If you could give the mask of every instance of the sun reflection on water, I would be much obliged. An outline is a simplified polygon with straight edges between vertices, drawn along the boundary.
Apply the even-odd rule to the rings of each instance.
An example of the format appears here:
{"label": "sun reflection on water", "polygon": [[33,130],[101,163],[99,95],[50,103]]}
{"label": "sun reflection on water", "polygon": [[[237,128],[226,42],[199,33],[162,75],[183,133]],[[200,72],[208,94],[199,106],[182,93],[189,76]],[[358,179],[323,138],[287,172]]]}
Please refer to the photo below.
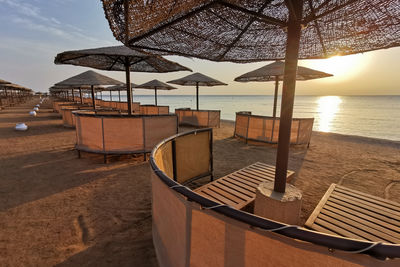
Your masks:
{"label": "sun reflection on water", "polygon": [[319,114],[319,126],[318,131],[326,132],[330,132],[331,130],[331,125],[333,120],[340,109],[340,105],[342,102],[341,98],[337,96],[323,96],[325,97],[320,97],[318,100],[318,110],[317,110]]}

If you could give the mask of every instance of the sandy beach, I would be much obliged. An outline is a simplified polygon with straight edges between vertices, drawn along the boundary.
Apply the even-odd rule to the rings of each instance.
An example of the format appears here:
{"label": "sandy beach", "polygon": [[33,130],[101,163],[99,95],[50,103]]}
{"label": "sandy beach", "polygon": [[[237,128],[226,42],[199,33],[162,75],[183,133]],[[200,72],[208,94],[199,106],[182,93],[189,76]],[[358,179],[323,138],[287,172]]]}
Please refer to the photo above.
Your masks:
{"label": "sandy beach", "polygon": [[[151,226],[151,203],[150,168],[148,162],[144,162],[142,156],[112,157],[106,165],[101,155],[84,154],[80,160],[74,150],[75,130],[64,128],[59,114],[53,113],[50,101],[43,104],[37,117],[28,117],[29,110],[37,103],[37,99],[22,105],[0,111],[0,266],[158,266],[152,243]],[[307,219],[331,183],[337,183],[356,190],[400,202],[400,142],[328,133],[314,132],[309,149],[298,147],[291,148],[289,168],[297,173],[292,183],[303,191],[302,224]],[[234,122],[223,121],[220,128],[214,130],[214,173],[217,178],[258,161],[275,165],[276,146],[265,146],[248,145],[233,137]],[[16,132],[13,128],[17,122],[25,122],[29,127],[28,132]],[[200,183],[208,182],[205,178]]]}

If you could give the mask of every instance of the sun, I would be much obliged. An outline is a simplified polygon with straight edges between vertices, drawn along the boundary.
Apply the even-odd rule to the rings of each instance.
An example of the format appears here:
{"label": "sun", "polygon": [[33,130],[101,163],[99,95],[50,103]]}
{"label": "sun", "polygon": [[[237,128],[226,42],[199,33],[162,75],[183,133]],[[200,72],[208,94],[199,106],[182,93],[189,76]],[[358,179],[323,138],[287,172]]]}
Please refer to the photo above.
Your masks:
{"label": "sun", "polygon": [[335,76],[331,79],[326,79],[332,81],[330,82],[337,81],[346,80],[351,78],[355,76],[368,66],[369,59],[370,59],[369,55],[363,54],[356,54],[358,55],[340,56],[336,56],[326,59],[316,60],[312,60],[304,61],[304,66],[317,70],[329,73]]}

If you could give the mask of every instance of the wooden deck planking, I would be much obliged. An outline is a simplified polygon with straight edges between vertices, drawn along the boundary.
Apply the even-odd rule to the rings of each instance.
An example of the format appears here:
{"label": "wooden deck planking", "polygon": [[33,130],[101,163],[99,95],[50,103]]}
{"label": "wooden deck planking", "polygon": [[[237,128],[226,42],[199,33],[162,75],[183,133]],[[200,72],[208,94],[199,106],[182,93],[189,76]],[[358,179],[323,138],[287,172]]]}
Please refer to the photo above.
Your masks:
{"label": "wooden deck planking", "polygon": [[[273,181],[275,176],[275,167],[262,163],[258,162],[234,172],[212,182],[202,186],[194,190],[195,192],[219,203],[229,205],[237,209],[241,209],[252,203],[255,199],[256,189],[260,183],[267,181]],[[288,181],[294,174],[294,172],[288,170]]]}
{"label": "wooden deck planking", "polygon": [[362,239],[376,242],[379,241],[389,243],[400,243],[400,210],[398,210],[399,204],[394,202],[353,190],[334,184],[332,184],[305,224],[305,226],[314,230],[330,234],[334,233],[341,236],[358,239]]}

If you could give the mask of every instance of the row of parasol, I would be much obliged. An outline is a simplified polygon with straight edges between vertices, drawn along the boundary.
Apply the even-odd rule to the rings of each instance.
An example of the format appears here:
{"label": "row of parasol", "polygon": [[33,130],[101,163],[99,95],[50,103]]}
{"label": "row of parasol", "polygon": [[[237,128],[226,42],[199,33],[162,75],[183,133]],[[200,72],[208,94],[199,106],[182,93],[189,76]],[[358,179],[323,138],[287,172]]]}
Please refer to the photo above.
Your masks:
{"label": "row of parasol", "polygon": [[[156,79],[140,85],[136,85],[130,82],[130,72],[154,72],[161,73],[185,70],[191,71],[190,69],[179,64],[150,53],[128,48],[124,46],[116,46],[72,51],[68,51],[58,54],[55,60],[55,64],[69,64],[90,67],[103,70],[126,71],[126,84],[122,85],[119,81],[91,71],[86,72],[57,83],[52,89],[66,89],[76,87],[80,90],[80,95],[82,99],[81,89],[86,89],[91,88],[92,99],[94,102],[96,87],[100,90],[110,91],[110,99],[111,97],[111,91],[118,91],[120,100],[120,91],[125,88],[127,93],[128,109],[128,113],[131,114],[130,104],[132,101],[132,88],[152,89],[155,93],[155,105],[157,105],[157,90],[171,90],[178,89]],[[284,69],[284,63],[280,61],[276,62],[237,77],[234,81],[245,82],[256,81],[260,82],[269,81],[275,81],[275,87],[273,111],[273,117],[276,117],[277,98],[279,81],[283,81]],[[199,110],[199,86],[218,86],[227,84],[200,73],[194,73],[187,76],[166,82],[183,86],[196,86],[196,109]],[[299,67],[297,71],[297,80],[307,80],[332,76],[333,75],[303,67]],[[106,88],[101,88],[102,85],[114,85]]]}

